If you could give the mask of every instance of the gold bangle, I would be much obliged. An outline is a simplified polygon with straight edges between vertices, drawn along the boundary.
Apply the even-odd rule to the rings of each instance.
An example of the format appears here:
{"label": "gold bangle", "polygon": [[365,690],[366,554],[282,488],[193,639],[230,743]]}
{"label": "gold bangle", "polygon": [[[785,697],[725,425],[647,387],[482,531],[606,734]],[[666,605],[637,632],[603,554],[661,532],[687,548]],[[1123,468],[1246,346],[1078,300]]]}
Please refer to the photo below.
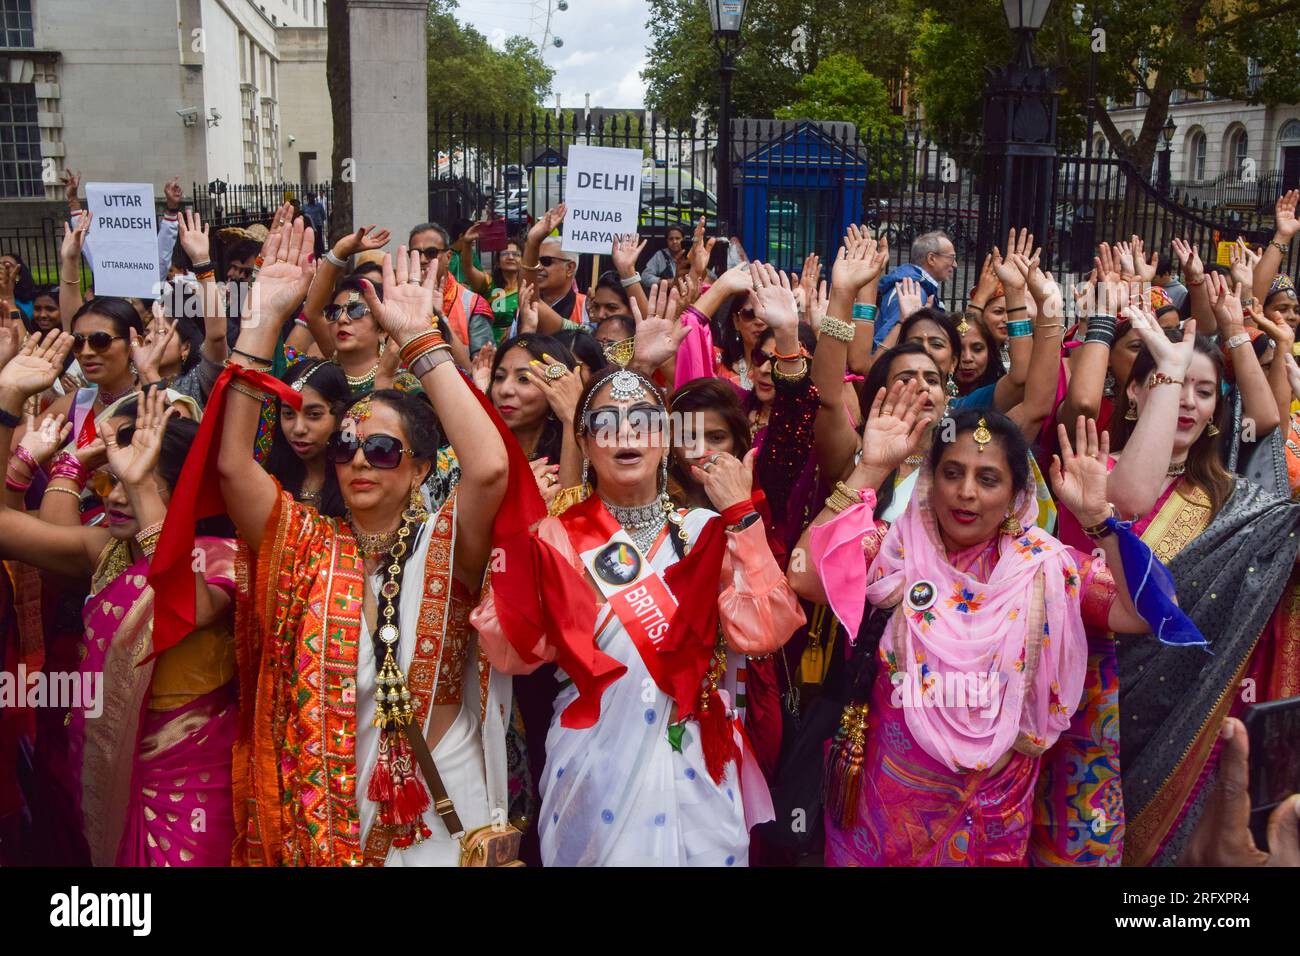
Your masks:
{"label": "gold bangle", "polygon": [[809,367],[807,359],[801,356],[799,359],[800,367],[799,371],[795,373],[788,373],[781,370],[778,363],[773,363],[772,374],[775,379],[792,383],[796,383],[802,381],[807,375],[809,371]]}
{"label": "gold bangle", "polygon": [[240,382],[232,379],[229,383],[230,387],[236,391],[259,402],[264,402],[267,396],[265,392],[256,391],[244,385]]}
{"label": "gold bangle", "polygon": [[45,493],[53,492],[70,494],[80,500],[82,494],[79,490],[48,484],[45,489]]}
{"label": "gold bangle", "polygon": [[855,329],[852,324],[831,316],[826,316],[821,322],[821,332],[833,338],[846,343],[851,343],[855,336]]}

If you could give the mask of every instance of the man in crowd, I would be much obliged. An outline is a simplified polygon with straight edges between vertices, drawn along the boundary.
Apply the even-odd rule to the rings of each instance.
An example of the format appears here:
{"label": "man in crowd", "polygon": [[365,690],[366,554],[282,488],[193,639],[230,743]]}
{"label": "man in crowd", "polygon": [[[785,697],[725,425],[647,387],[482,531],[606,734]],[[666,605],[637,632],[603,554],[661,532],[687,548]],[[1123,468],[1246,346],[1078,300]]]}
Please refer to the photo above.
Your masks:
{"label": "man in crowd", "polygon": [[934,307],[943,308],[938,296],[939,287],[951,277],[955,268],[956,252],[951,240],[944,232],[935,230],[918,236],[912,243],[909,262],[902,265],[881,279],[879,289],[880,308],[875,327],[875,341],[879,347],[899,318],[897,286],[903,278],[910,278],[922,285],[925,302],[934,295]]}
{"label": "man in crowd", "polygon": [[1164,289],[1170,300],[1176,309],[1181,309],[1188,294],[1188,289],[1177,279],[1172,276],[1172,261],[1168,255],[1161,255],[1158,260],[1157,271],[1154,277],[1153,284]]}
{"label": "man in crowd", "polygon": [[482,296],[458,282],[449,268],[452,253],[450,233],[438,223],[426,222],[411,229],[408,242],[409,248],[420,254],[424,268],[436,262],[438,287],[442,290],[441,309],[451,329],[467,346],[472,357],[482,346],[492,341],[492,311]]}

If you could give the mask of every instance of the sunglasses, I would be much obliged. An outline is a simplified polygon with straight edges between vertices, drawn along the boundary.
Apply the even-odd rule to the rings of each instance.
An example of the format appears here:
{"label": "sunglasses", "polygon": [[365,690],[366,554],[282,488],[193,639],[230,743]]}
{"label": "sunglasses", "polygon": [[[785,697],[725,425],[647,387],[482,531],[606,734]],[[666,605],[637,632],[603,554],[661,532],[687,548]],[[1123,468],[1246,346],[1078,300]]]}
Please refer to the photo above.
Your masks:
{"label": "sunglasses", "polygon": [[344,304],[331,304],[324,309],[325,318],[330,322],[335,322],[342,317],[345,312],[351,320],[358,320],[370,312],[369,308],[364,301],[355,300]]}
{"label": "sunglasses", "polygon": [[430,261],[450,250],[434,247],[423,248],[416,250],[423,261]]}
{"label": "sunglasses", "polygon": [[120,482],[119,478],[111,472],[104,470],[91,473],[88,486],[99,498],[106,499]]}
{"label": "sunglasses", "polygon": [[347,436],[340,432],[332,436],[325,449],[326,458],[331,464],[340,465],[352,461],[359,447],[367,462],[374,468],[388,470],[398,467],[403,455],[413,456],[415,452],[404,448],[400,439],[384,434],[376,434],[370,435],[359,441],[355,435]]}
{"label": "sunglasses", "polygon": [[755,369],[760,368],[770,362],[775,361],[775,354],[764,351],[762,348],[755,347],[752,351],[750,356],[751,364]]}
{"label": "sunglasses", "polygon": [[660,407],[637,406],[629,409],[609,407],[589,410],[583,419],[585,432],[592,435],[617,436],[624,421],[634,437],[642,437],[663,429],[666,423],[666,411]]}
{"label": "sunglasses", "polygon": [[548,268],[558,263],[566,263],[570,261],[561,257],[551,256],[539,256],[538,263],[542,266]]}
{"label": "sunglasses", "polygon": [[87,334],[73,333],[74,351],[81,351],[88,342],[93,351],[101,353],[109,349],[113,341],[124,340],[124,336],[116,336],[104,331],[97,331]]}

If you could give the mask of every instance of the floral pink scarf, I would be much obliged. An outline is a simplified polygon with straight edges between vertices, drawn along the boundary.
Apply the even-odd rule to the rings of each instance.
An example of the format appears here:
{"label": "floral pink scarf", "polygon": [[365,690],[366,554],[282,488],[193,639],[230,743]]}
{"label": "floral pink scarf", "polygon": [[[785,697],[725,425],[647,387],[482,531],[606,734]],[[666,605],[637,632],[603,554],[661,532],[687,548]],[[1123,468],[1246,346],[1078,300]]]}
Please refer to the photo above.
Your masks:
{"label": "floral pink scarf", "polygon": [[[1021,535],[998,534],[995,554],[981,556],[982,546],[952,557],[946,554],[930,506],[930,470],[925,465],[906,512],[889,529],[871,566],[843,554],[832,561],[837,542],[861,541],[863,517],[870,523],[870,504],[849,508],[830,524],[814,530],[812,552],[832,606],[854,634],[861,615],[862,597],[878,608],[896,608],[880,647],[894,674],[896,701],[901,695],[907,728],[926,753],[954,771],[981,770],[993,765],[1012,748],[1031,755],[1041,754],[1065,730],[1082,690],[1088,647],[1080,613],[1078,570],[1066,547],[1033,524],[1038,511],[1035,496],[1021,496]],[[843,562],[855,563],[866,572],[847,573]]]}

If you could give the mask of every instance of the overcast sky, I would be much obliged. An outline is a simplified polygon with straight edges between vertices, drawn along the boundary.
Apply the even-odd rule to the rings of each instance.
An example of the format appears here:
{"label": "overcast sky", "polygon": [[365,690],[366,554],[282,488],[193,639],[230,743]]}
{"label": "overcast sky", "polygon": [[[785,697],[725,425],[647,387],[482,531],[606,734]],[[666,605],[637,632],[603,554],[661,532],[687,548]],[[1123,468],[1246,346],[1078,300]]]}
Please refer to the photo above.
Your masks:
{"label": "overcast sky", "polygon": [[[555,70],[553,93],[559,93],[562,107],[583,106],[585,94],[590,93],[592,107],[637,108],[644,107],[644,84],[638,73],[644,68],[649,35],[646,25],[648,10],[647,0],[568,0],[569,9],[552,14],[551,34],[563,39],[563,48],[548,47],[544,60]],[[536,42],[541,40],[548,0],[461,0],[458,13],[500,49],[510,34],[530,35]]]}

